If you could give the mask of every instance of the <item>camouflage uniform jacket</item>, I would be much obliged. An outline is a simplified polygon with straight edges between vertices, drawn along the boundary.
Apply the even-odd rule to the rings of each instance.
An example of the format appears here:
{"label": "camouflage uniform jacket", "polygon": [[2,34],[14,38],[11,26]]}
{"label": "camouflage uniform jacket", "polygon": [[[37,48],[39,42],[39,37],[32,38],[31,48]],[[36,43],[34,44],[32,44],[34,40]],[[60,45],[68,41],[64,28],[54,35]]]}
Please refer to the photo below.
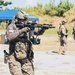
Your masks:
{"label": "camouflage uniform jacket", "polygon": [[59,35],[61,35],[61,37],[66,36],[67,36],[67,32],[68,32],[67,28],[63,25],[62,24],[59,28]]}
{"label": "camouflage uniform jacket", "polygon": [[[28,33],[24,32],[26,33],[22,33],[19,31],[22,31],[18,28],[17,28],[15,24],[10,24],[8,27],[7,34],[9,42],[9,53],[10,55],[14,55],[15,50],[18,50],[16,52],[19,50],[23,50],[21,49],[25,50],[26,53],[23,55],[27,56],[27,50],[31,49],[32,51],[32,44],[28,38],[29,38]],[[38,31],[37,27],[34,31],[34,34],[42,35],[43,34],[45,30],[44,30],[41,28],[40,27]]]}

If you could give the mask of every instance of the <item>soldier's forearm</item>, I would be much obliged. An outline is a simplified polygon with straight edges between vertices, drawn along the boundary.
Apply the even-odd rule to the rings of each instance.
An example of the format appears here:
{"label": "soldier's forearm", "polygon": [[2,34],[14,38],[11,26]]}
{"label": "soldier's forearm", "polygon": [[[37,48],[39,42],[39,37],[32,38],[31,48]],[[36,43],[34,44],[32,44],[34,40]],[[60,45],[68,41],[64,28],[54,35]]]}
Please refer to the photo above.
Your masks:
{"label": "soldier's forearm", "polygon": [[19,30],[18,31],[11,33],[8,34],[8,40],[10,41],[16,39],[22,32],[23,31]]}
{"label": "soldier's forearm", "polygon": [[45,31],[45,29],[39,28],[40,29],[35,29],[34,34],[37,35],[35,34],[42,35]]}
{"label": "soldier's forearm", "polygon": [[38,34],[41,35],[46,31],[42,29],[42,30],[39,31]]}

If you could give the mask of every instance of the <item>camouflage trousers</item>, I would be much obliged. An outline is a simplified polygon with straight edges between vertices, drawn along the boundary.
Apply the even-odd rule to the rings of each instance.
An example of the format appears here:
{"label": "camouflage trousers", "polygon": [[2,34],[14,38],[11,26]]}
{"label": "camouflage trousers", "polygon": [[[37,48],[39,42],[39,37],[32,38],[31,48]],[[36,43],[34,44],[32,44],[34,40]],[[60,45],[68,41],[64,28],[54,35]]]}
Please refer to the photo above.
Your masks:
{"label": "camouflage trousers", "polygon": [[64,35],[63,37],[60,37],[60,46],[59,53],[64,54],[66,52],[67,48],[67,39]]}
{"label": "camouflage trousers", "polygon": [[14,56],[10,56],[9,65],[9,67],[11,75],[34,75],[34,70],[33,63],[28,60],[25,60],[25,59],[21,61],[21,63],[14,58]]}

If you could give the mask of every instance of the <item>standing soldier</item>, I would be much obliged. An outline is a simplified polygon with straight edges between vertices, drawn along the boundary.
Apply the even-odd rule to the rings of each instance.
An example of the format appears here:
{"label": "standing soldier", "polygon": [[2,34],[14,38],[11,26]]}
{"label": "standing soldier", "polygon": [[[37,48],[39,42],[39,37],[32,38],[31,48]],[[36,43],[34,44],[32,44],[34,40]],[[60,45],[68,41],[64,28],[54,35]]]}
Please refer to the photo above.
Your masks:
{"label": "standing soldier", "polygon": [[[24,27],[24,25],[27,25],[28,19],[27,13],[26,15],[24,12],[20,11],[19,12],[18,11],[15,17],[15,19],[18,21],[14,24],[11,23],[8,27],[7,34],[7,35],[9,42],[9,63],[8,61],[10,71],[12,75],[34,75],[34,71],[33,62],[32,60],[34,56],[33,48],[32,47],[32,43],[29,38],[29,33],[28,35],[30,28],[28,27]],[[39,29],[35,30],[34,31],[36,35],[38,33],[40,35],[42,35],[44,33],[45,29],[40,28],[41,29],[37,30]],[[18,26],[16,25],[20,25],[24,28],[21,28]]]}
{"label": "standing soldier", "polygon": [[58,36],[59,34],[60,45],[59,54],[60,54],[64,55],[66,50],[67,42],[67,33],[68,31],[65,25],[67,23],[65,22],[67,21],[63,20],[60,25],[59,27]]}
{"label": "standing soldier", "polygon": [[72,33],[74,41],[75,43],[75,24],[72,30]]}

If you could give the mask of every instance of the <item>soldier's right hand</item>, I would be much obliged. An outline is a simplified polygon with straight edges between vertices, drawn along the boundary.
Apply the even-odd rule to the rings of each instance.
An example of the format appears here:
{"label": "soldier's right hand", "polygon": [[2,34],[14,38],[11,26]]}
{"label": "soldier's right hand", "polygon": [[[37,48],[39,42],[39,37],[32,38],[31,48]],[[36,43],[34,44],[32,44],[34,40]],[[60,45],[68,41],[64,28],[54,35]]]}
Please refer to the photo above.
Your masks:
{"label": "soldier's right hand", "polygon": [[23,28],[22,29],[21,28],[22,32],[27,32],[31,29],[28,27]]}

